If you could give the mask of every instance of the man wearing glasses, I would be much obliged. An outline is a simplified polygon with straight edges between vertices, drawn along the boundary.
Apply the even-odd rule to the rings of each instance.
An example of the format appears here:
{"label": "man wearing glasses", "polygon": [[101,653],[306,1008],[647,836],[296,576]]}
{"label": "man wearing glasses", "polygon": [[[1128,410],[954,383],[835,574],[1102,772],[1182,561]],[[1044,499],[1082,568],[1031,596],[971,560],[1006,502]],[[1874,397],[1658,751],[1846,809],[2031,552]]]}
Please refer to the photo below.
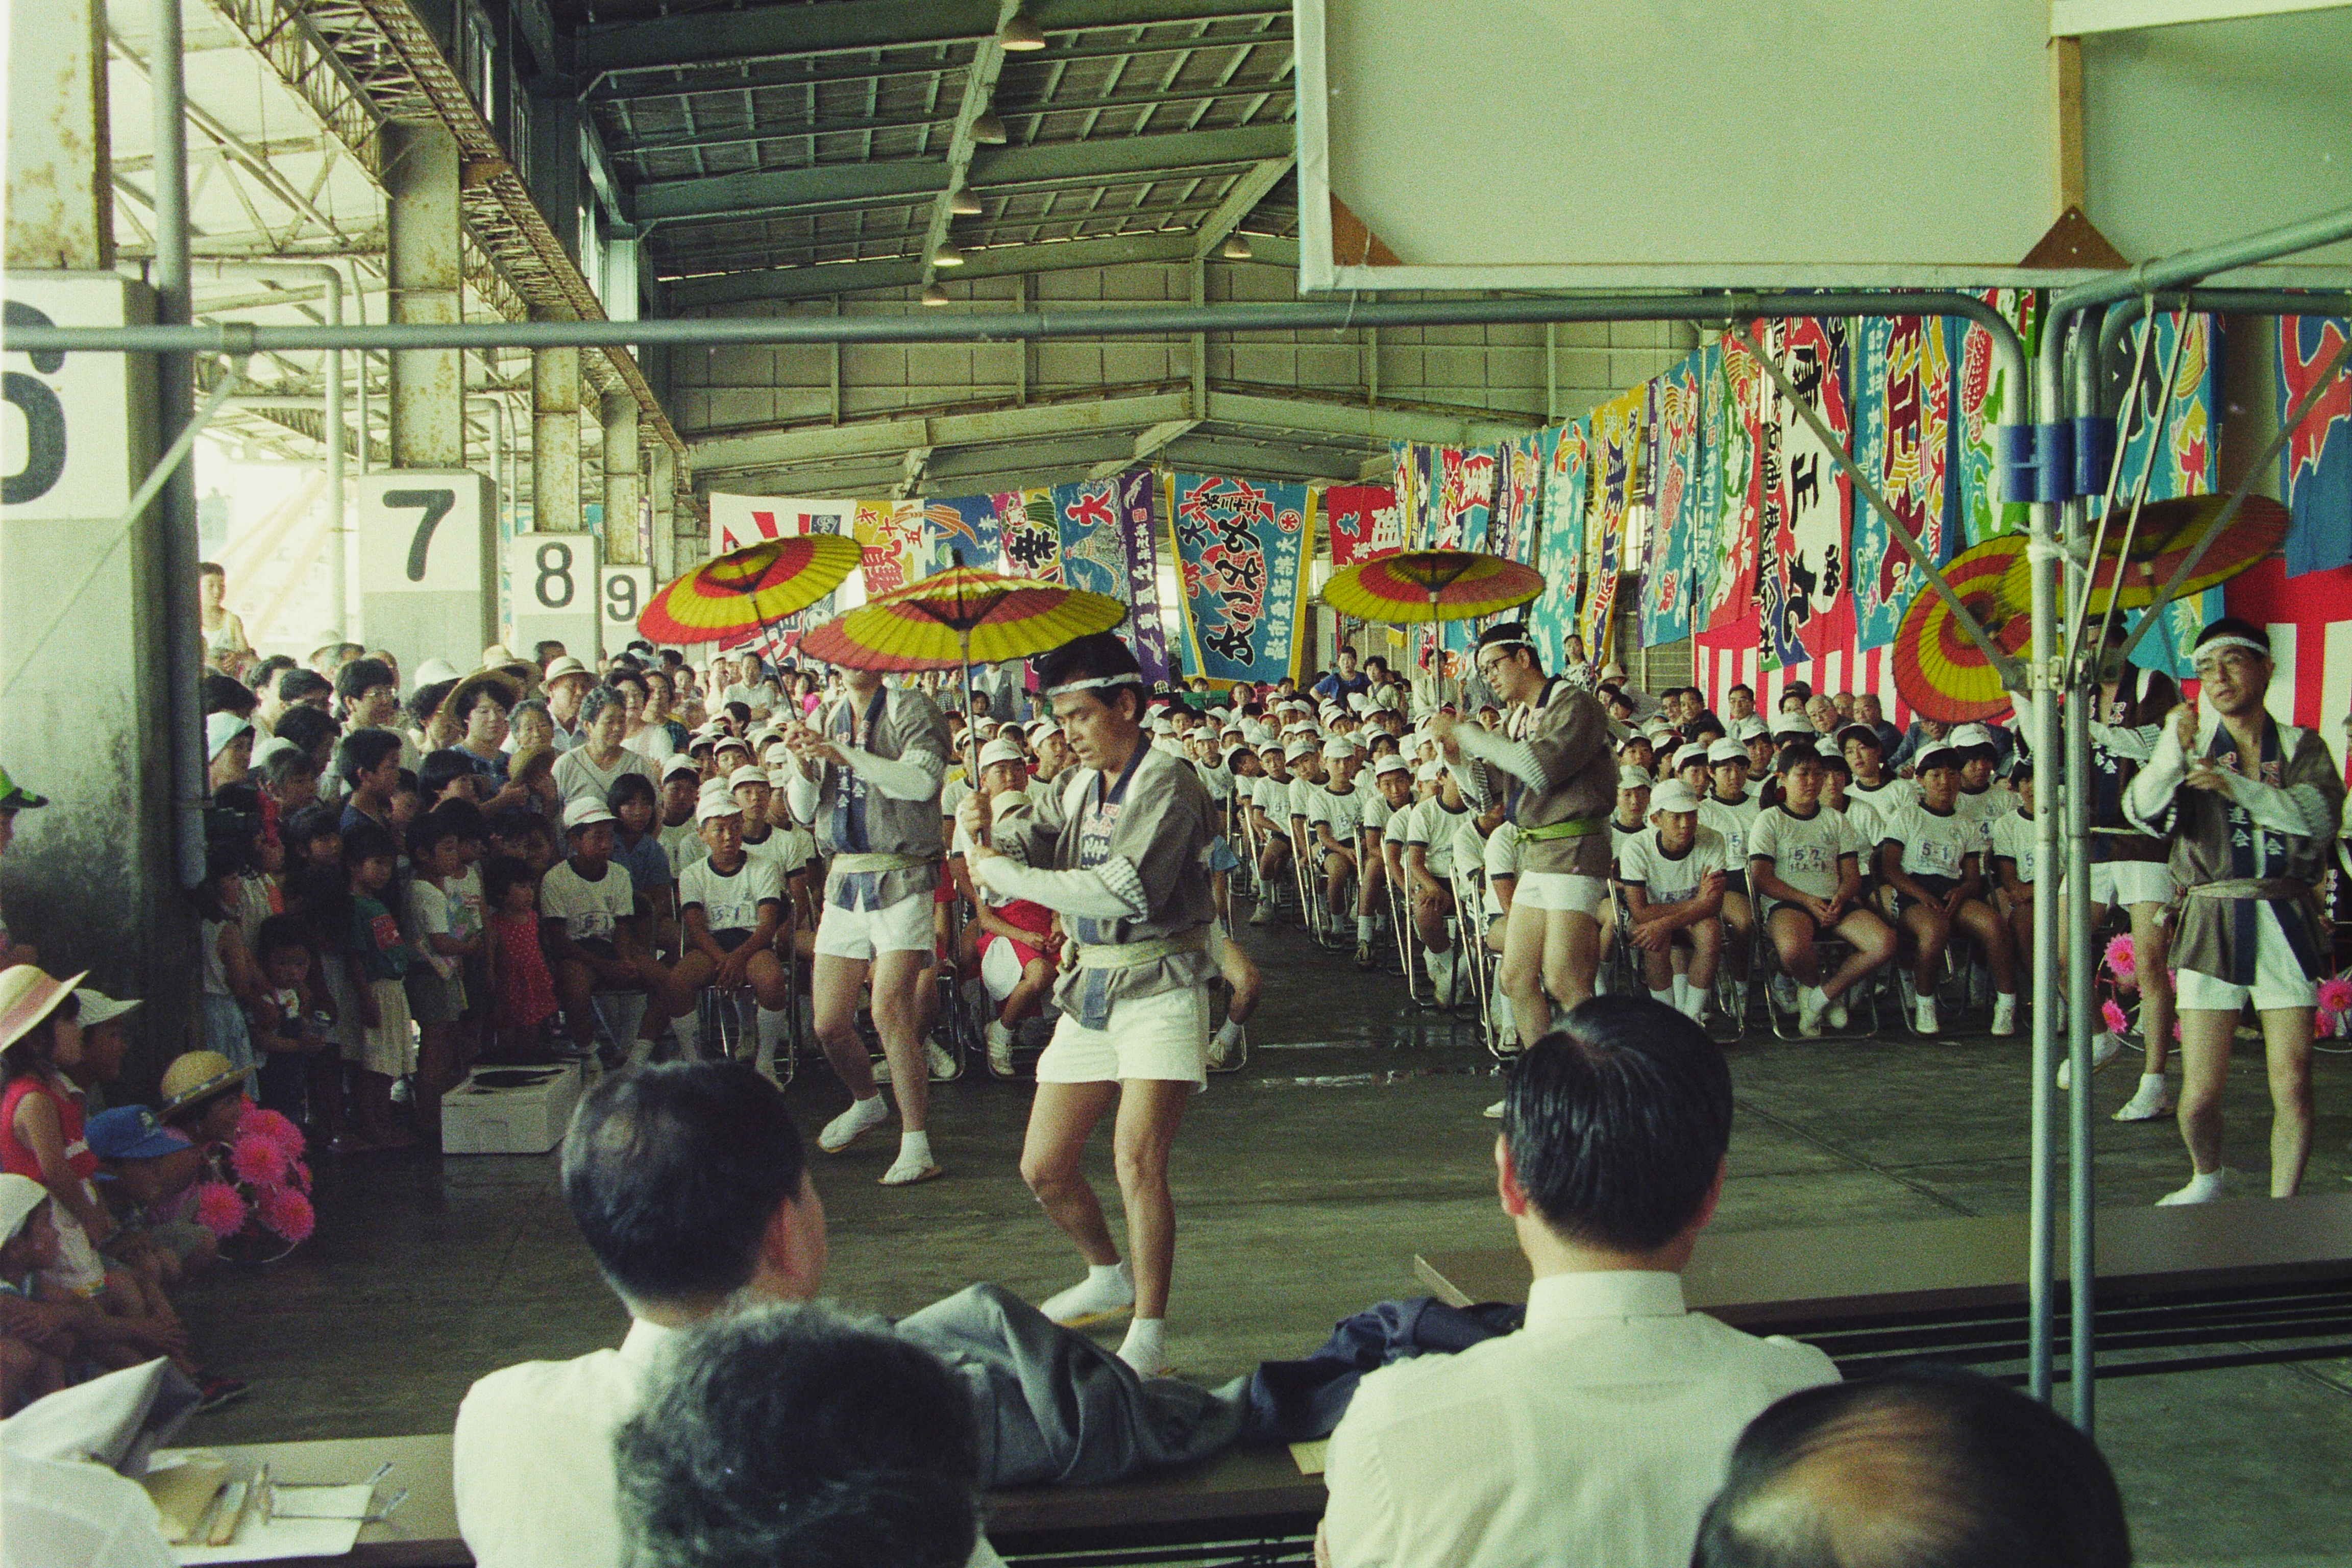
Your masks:
{"label": "man wearing glasses", "polygon": [[1522,1040],[1537,1040],[1549,1031],[1555,1004],[1563,1012],[1591,996],[1599,952],[1599,912],[1607,897],[1612,845],[1607,824],[1615,802],[1618,775],[1606,714],[1591,693],[1560,677],[1546,677],[1524,624],[1513,622],[1492,626],[1480,639],[1475,656],[1478,673],[1512,711],[1500,732],[1440,712],[1429,723],[1465,796],[1481,811],[1517,789],[1512,818],[1520,827],[1517,878],[1499,975]]}
{"label": "man wearing glasses", "polygon": [[2170,868],[2185,893],[2174,945],[2184,1072],[2177,1118],[2194,1166],[2190,1182],[2158,1201],[2166,1205],[2208,1202],[2224,1195],[2230,1174],[2221,1164],[2224,1088],[2236,1024],[2249,1000],[2261,1016],[2273,1105],[2269,1190],[2274,1198],[2295,1194],[2307,1160],[2314,1126],[2311,1070],[2315,982],[2326,970],[2331,948],[2315,891],[2326,872],[2342,816],[2345,790],[2337,766],[2317,732],[2277,722],[2264,710],[2273,666],[2265,631],[2227,616],[2204,629],[2193,653],[2200,699],[2176,707],[2124,799],[2124,814],[2137,826],[2171,839]]}

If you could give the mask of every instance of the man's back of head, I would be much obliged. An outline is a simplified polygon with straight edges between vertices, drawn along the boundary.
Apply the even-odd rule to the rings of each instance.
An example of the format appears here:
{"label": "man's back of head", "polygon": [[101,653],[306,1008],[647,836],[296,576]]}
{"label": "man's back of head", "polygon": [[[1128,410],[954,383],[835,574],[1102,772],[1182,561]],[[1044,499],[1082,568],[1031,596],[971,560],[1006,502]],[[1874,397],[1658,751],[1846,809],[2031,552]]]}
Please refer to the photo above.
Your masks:
{"label": "man's back of head", "polygon": [[860,1323],[823,1308],[798,1305],[726,1314],[682,1339],[663,1363],[638,1413],[623,1426],[614,1444],[621,1516],[639,1568],[962,1568],[977,1542],[981,1469],[977,1418],[966,1386],[930,1353],[889,1333],[880,1322]]}
{"label": "man's back of head", "polygon": [[583,1098],[572,1121],[563,1149],[562,1182],[572,1212],[608,1281],[635,1309],[667,1309],[673,1316],[699,1316],[778,1266],[795,1277],[770,1281],[794,1295],[813,1294],[824,1264],[823,1210],[809,1182],[803,1146],[779,1088],[745,1063],[701,1063],[649,1067],[606,1078]]}
{"label": "man's back of head", "polygon": [[1655,1253],[1691,1231],[1707,1216],[1727,1150],[1732,1118],[1731,1081],[1720,1049],[1700,1026],[1675,1010],[1645,998],[1606,995],[1580,1004],[1518,1060],[1506,1098],[1502,1134],[1517,1187],[1543,1225],[1565,1242],[1622,1255]]}
{"label": "man's back of head", "polygon": [[1927,1367],[1862,1381],[1811,1388],[1786,1396],[1751,1422],[1734,1450],[1728,1479],[1703,1521],[1693,1568],[2128,1568],[2132,1554],[2121,1500],[2105,1461],[2090,1439],[2042,1405],[1991,1379],[1957,1369]]}

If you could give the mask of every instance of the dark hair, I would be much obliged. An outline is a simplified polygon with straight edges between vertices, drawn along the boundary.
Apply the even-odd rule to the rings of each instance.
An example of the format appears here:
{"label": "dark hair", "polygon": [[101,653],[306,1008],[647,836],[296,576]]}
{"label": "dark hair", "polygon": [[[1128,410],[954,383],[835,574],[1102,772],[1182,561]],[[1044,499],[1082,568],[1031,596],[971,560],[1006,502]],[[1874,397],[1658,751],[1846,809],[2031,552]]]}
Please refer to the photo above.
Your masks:
{"label": "dark hair", "polygon": [[1649,1252],[1666,1244],[1697,1218],[1724,1161],[1734,1111],[1730,1079],[1721,1050],[1698,1025],[1675,1010],[1644,997],[1605,995],[1585,1001],[1518,1059],[1506,1097],[1503,1131],[1520,1186],[1547,1225],[1570,1238],[1622,1250]]}
{"label": "dark hair", "polygon": [[405,711],[412,721],[420,731],[429,722],[458,683],[455,679],[429,683],[417,688],[406,701]]}
{"label": "dark hair", "polygon": [[225,567],[216,563],[208,561],[199,562],[198,570],[199,577],[215,576],[226,578]]}
{"label": "dark hair", "polygon": [[285,654],[270,656],[261,660],[245,674],[245,683],[256,693],[267,689],[281,671],[297,667],[297,661]]}
{"label": "dark hair", "polygon": [[[646,678],[637,670],[635,662],[632,659],[626,666],[618,666],[607,675],[605,684],[617,692],[625,687],[635,686],[642,700],[650,697]],[[628,659],[631,656],[622,655],[620,658]]]}
{"label": "dark hair", "polygon": [[562,655],[566,650],[564,643],[558,639],[540,639],[534,646],[533,662],[543,668],[553,657]]}
{"label": "dark hair", "polygon": [[436,811],[429,811],[417,817],[409,826],[405,835],[407,854],[413,862],[422,862],[444,840],[464,837],[462,832],[455,823]]}
{"label": "dark hair", "polygon": [[223,877],[240,876],[252,868],[252,857],[247,847],[217,838],[207,844],[205,877],[187,891],[188,901],[204,919],[217,921],[235,920],[236,911],[221,901],[217,886]]}
{"label": "dark hair", "polygon": [[1732,692],[1747,692],[1752,700],[1754,693],[1753,688],[1745,682],[1738,682],[1727,689],[1727,696]]}
{"label": "dark hair", "polygon": [[485,837],[487,825],[484,816],[474,803],[461,798],[443,802],[430,808],[427,815],[448,825],[447,830],[471,840],[479,840]]}
{"label": "dark hair", "polygon": [[1824,761],[1816,742],[1803,740],[1796,740],[1788,742],[1778,749],[1774,761],[1775,774],[1785,774],[1802,763],[1811,762],[1819,764]]}
{"label": "dark hair", "polygon": [[929,1352],[892,1333],[879,1320],[856,1320],[819,1306],[777,1306],[723,1316],[690,1332],[674,1351],[614,1443],[617,1501],[632,1562],[648,1568],[743,1568],[751,1564],[792,1564],[795,1568],[963,1568],[978,1542],[982,1474],[978,1416],[963,1382]]}
{"label": "dark hair", "polygon": [[306,752],[315,753],[340,734],[341,726],[332,717],[314,708],[298,705],[280,714],[273,727],[275,735],[291,742]]}
{"label": "dark hair", "polygon": [[362,819],[343,829],[341,847],[343,865],[348,871],[372,858],[399,858],[399,847],[389,830],[372,821]]}
{"label": "dark hair", "polygon": [[2118,678],[2117,694],[2124,705],[2121,722],[2126,728],[2140,728],[2163,722],[2181,700],[2179,685],[2168,672],[2143,668],[2126,664]]}
{"label": "dark hair", "polygon": [[535,880],[536,874],[526,861],[511,856],[493,856],[486,858],[481,865],[486,903],[494,909],[501,904],[506,895],[515,886]]}
{"label": "dark hair", "polygon": [[1986,1376],[1957,1367],[1920,1366],[1871,1378],[1813,1387],[1782,1397],[1750,1423],[1734,1448],[1726,1482],[1701,1521],[1693,1568],[2129,1568],[2131,1551],[2127,1521],[2114,1477],[2094,1441],[2047,1406]]}
{"label": "dark hair", "polygon": [[1686,741],[1698,742],[1709,736],[1727,738],[1727,731],[1721,721],[1710,712],[1704,712],[1685,727]]}
{"label": "dark hair", "polygon": [[478,771],[469,754],[455,749],[445,748],[429,752],[422,760],[418,772],[419,788],[428,800],[436,800],[457,778],[476,774]]}
{"label": "dark hair", "polygon": [[285,836],[290,845],[306,845],[310,840],[323,835],[341,833],[341,813],[338,807],[321,803],[307,806],[292,814],[285,825]]}
{"label": "dark hair", "polygon": [[343,665],[338,671],[334,680],[335,693],[348,702],[373,687],[395,685],[394,678],[389,666],[375,658],[361,658]]}
{"label": "dark hair", "polygon": [[629,773],[617,777],[607,792],[606,806],[616,814],[626,801],[641,795],[646,803],[658,808],[659,793],[655,781],[640,773]]}
{"label": "dark hair", "polygon": [[342,737],[336,758],[336,772],[346,784],[356,786],[361,773],[372,771],[400,752],[402,744],[401,737],[390,731],[362,728]]}
{"label": "dark hair", "polygon": [[550,824],[537,812],[524,807],[515,806],[502,809],[486,817],[487,833],[497,837],[513,840],[546,832],[552,839],[553,831]]}
{"label": "dark hair", "polygon": [[291,704],[307,697],[321,693],[331,693],[334,688],[326,678],[307,668],[296,666],[284,670],[278,678],[276,694],[280,702]]}
{"label": "dark hair", "polygon": [[562,1180],[567,1201],[592,1252],[614,1289],[633,1302],[677,1302],[722,1298],[748,1283],[757,1266],[761,1240],[779,1205],[801,1198],[807,1168],[803,1143],[780,1089],[747,1064],[722,1062],[655,1066],[605,1078],[582,1100],[572,1120],[563,1152]]}
{"label": "dark hair", "polygon": [[265,918],[257,929],[253,945],[254,955],[258,961],[272,952],[290,948],[309,948],[310,942],[302,921],[292,915],[279,914]]}
{"label": "dark hair", "polygon": [[251,689],[236,679],[215,671],[206,671],[201,684],[202,703],[205,715],[223,711],[231,712],[241,718],[248,718],[258,705],[258,699]]}
{"label": "dark hair", "polygon": [[1108,630],[1073,640],[1030,661],[1041,692],[1068,682],[1086,679],[1113,679],[1117,685],[1092,689],[1092,693],[1108,707],[1115,707],[1120,694],[1132,692],[1134,718],[1139,721],[1145,713],[1146,693],[1137,656],[1125,641]]}
{"label": "dark hair", "polygon": [[79,993],[68,989],[56,1006],[0,1054],[0,1086],[10,1084],[22,1078],[41,1075],[55,1070],[55,1021],[79,1019]]}

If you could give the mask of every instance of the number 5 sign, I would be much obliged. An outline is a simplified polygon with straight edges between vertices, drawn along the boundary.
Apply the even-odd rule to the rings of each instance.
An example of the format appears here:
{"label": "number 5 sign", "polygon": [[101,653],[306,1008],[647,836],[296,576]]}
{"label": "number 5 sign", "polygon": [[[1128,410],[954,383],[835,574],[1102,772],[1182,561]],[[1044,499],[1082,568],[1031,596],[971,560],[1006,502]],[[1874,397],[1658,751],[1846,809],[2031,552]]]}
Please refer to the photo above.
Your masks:
{"label": "number 5 sign", "polygon": [[593,668],[600,653],[600,619],[598,606],[598,537],[592,532],[519,534],[506,542],[513,636],[510,647],[528,658],[535,644],[544,640],[562,641],[567,653]]}
{"label": "number 5 sign", "polygon": [[491,480],[474,470],[389,470],[360,478],[358,566],[364,638],[372,645],[390,647],[408,670],[426,658],[438,657],[465,670],[497,637],[495,503]]}
{"label": "number 5 sign", "polygon": [[649,603],[654,590],[653,573],[649,566],[607,564],[601,571],[600,613],[601,631],[604,648],[617,650],[639,637],[636,622]]}

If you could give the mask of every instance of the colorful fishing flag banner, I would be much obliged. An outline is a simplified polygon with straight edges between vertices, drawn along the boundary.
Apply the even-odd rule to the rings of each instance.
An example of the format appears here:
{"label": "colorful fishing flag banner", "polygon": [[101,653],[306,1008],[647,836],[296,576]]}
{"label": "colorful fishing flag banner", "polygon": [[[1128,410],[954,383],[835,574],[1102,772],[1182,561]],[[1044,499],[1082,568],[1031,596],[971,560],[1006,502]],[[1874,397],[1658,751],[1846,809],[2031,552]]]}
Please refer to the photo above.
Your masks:
{"label": "colorful fishing flag banner", "polygon": [[[2017,500],[1997,501],[1999,469],[1994,431],[2004,423],[2023,422],[2027,388],[2009,385],[2009,378],[1994,361],[1992,338],[1986,330],[1972,323],[1963,327],[1956,396],[1960,547],[1973,546],[1996,534],[2027,527],[2030,504]],[[2037,290],[1993,289],[1979,295],[2015,328],[2022,341],[2026,363],[2031,365],[2037,353],[2046,301]]]}
{"label": "colorful fishing flag banner", "polygon": [[925,542],[925,505],[919,500],[887,500],[856,501],[852,528],[864,553],[861,570],[866,599],[902,587],[921,578],[929,562],[929,553]]}
{"label": "colorful fishing flag banner", "polygon": [[1567,637],[1576,627],[1588,500],[1591,420],[1585,418],[1538,433],[1538,455],[1541,468],[1541,526],[1534,542],[1532,563],[1545,575],[1545,591],[1527,610],[1527,625],[1546,669],[1558,669]]}
{"label": "colorful fishing flag banner", "polygon": [[1852,420],[1846,391],[1846,322],[1795,318],[1774,323],[1759,345],[1774,355],[1797,393],[1796,400],[1785,396],[1771,384],[1761,464],[1763,559],[1759,577],[1761,649],[1767,661],[1786,665],[1810,661],[1835,640],[1832,618],[1849,603],[1851,485],[1830,449],[1799,411],[1800,398],[1822,416],[1840,451],[1850,442]]}
{"label": "colorful fishing flag banner", "polygon": [[1171,480],[1170,519],[1181,574],[1184,617],[1192,668],[1214,681],[1265,683],[1299,674],[1305,610],[1305,558],[1313,528],[1312,497],[1307,486],[1177,472]]}
{"label": "colorful fishing flag banner", "polygon": [[743,496],[713,492],[709,497],[709,532],[711,555],[723,554],[764,540],[816,533],[848,534],[860,503],[854,500]]}
{"label": "colorful fishing flag banner", "polygon": [[1702,488],[1696,477],[1706,462],[1700,377],[1705,374],[1705,353],[1693,353],[1654,382],[1649,470],[1654,477],[1654,498],[1642,589],[1642,636],[1645,647],[1678,640],[1689,635],[1695,594],[1694,545],[1697,533]]}
{"label": "colorful fishing flag banner", "polygon": [[1161,487],[1149,468],[1124,471],[1112,481],[1116,489],[1126,581],[1120,596],[1131,607],[1126,631],[1146,682],[1158,683],[1174,675],[1166,625],[1172,608],[1163,604],[1160,564],[1163,527],[1160,506]]}
{"label": "colorful fishing flag banner", "polygon": [[[2117,509],[2126,510],[2144,474],[2147,477],[2147,499],[2157,501],[2212,493],[2217,482],[2216,411],[2219,405],[2221,344],[2218,316],[2189,315],[2167,420],[2162,406],[2163,374],[2180,338],[2179,316],[2160,310],[2153,318],[2155,331],[2134,405],[2118,413],[2118,422],[2132,425],[2123,447]],[[2184,679],[2194,674],[2191,654],[2199,631],[2221,613],[2222,591],[2214,589],[2181,596],[2167,608],[2162,625],[2141,639],[2132,653],[2132,663]],[[2123,346],[2136,355],[2141,327],[2136,321]],[[2142,615],[2119,611],[2117,623],[2136,626]],[[2086,502],[2086,514],[2095,523],[2099,514],[2100,497]]]}
{"label": "colorful fishing flag banner", "polygon": [[929,548],[930,572],[945,571],[959,564],[993,571],[1004,571],[1002,534],[1006,517],[1019,517],[1024,501],[1020,491],[931,500],[925,502],[925,521]]}
{"label": "colorful fishing flag banner", "polygon": [[1706,630],[1727,632],[1748,622],[1754,614],[1761,532],[1761,470],[1759,463],[1766,395],[1770,385],[1754,357],[1738,342],[1727,339],[1719,344],[1720,368],[1703,393],[1703,416],[1708,429],[1706,444],[1713,458],[1717,514],[1714,553],[1702,622]]}
{"label": "colorful fishing flag banner", "polygon": [[1321,491],[1320,505],[1327,525],[1333,566],[1338,569],[1402,549],[1404,529],[1403,513],[1394,487],[1382,485],[1333,486]]}
{"label": "colorful fishing flag banner", "polygon": [[1593,412],[1591,456],[1591,479],[1583,554],[1584,590],[1575,627],[1590,659],[1600,663],[1607,658],[1612,616],[1631,508],[1644,500],[1646,476],[1641,468],[1651,400],[1647,384],[1599,405]]}
{"label": "colorful fishing flag banner", "polygon": [[[1949,481],[1952,447],[1950,324],[1935,317],[1862,318],[1853,327],[1854,457],[1857,465],[1878,486],[1929,560],[1940,565],[1950,557],[1958,494]],[[1858,496],[1853,502],[1853,545],[1856,647],[1865,650],[1891,645],[1906,607],[1924,584],[1924,575],[1895,541],[1877,508]]]}
{"label": "colorful fishing flag banner", "polygon": [[[2280,494],[2289,507],[2290,527],[2285,553],[2286,573],[2293,576],[2352,563],[2352,375],[2340,372],[2314,402],[2281,452]],[[2286,317],[2277,322],[2276,417],[2283,419],[2333,361],[2352,331],[2352,318]]]}

